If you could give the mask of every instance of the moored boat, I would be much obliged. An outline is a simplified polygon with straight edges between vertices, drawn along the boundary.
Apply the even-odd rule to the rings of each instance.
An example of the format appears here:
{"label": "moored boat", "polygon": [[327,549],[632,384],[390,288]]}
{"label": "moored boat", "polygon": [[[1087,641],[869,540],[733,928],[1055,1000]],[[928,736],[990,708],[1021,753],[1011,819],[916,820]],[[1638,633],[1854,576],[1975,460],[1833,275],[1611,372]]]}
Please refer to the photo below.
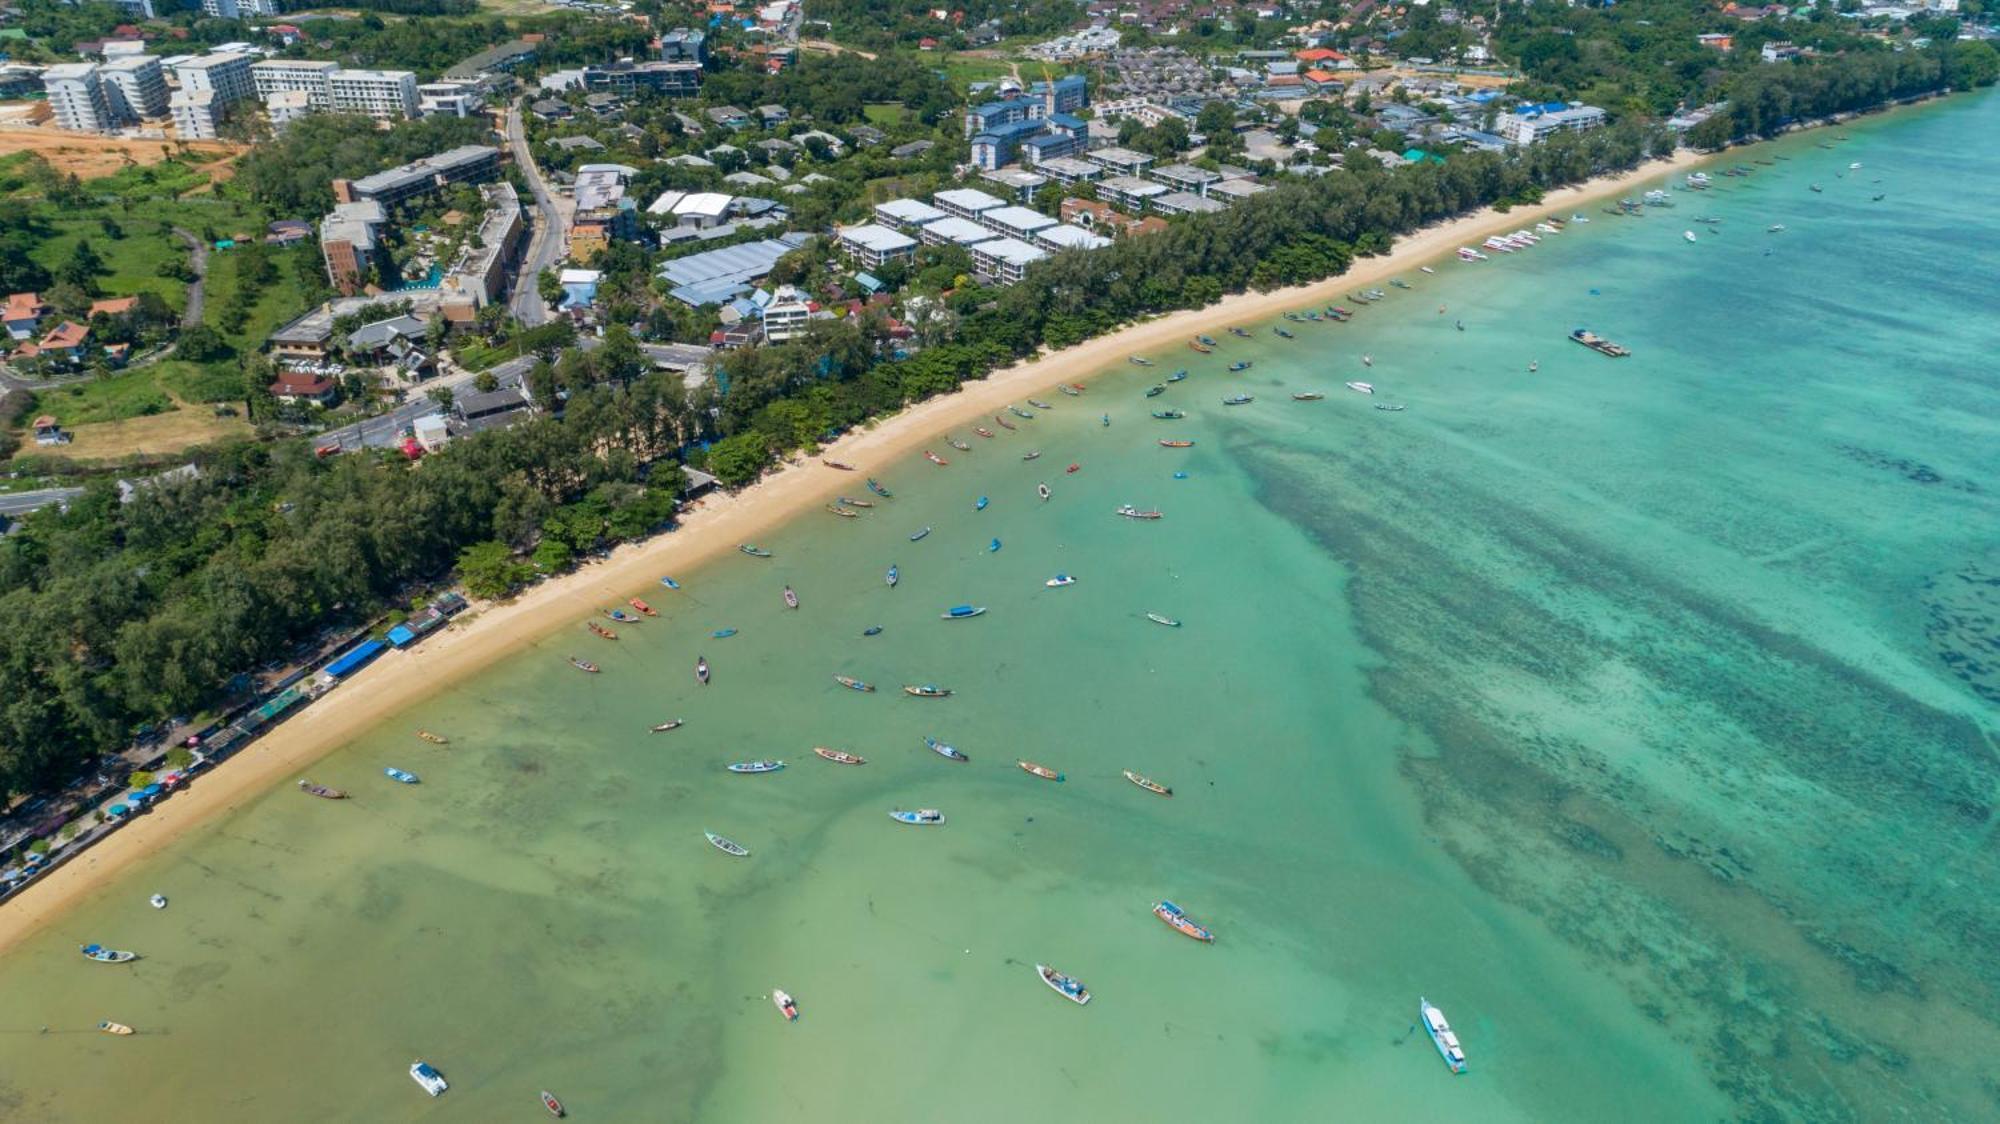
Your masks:
{"label": "moored boat", "polygon": [[98,1028],[101,1032],[118,1036],[129,1036],[135,1033],[131,1026],[107,1020],[99,1023]]}
{"label": "moored boat", "polygon": [[990,502],[989,497],[982,495],[977,498],[975,502],[975,511],[982,511],[986,509]]}
{"label": "moored boat", "polygon": [[925,458],[937,465],[942,466],[948,465],[949,461],[941,457],[931,450],[924,450],[923,454]]}
{"label": "moored boat", "polygon": [[1170,383],[1174,383],[1185,380],[1188,376],[1188,371],[1184,369],[1178,369],[1167,377],[1166,382]]}
{"label": "moored boat", "polygon": [[1140,356],[1128,356],[1128,361],[1135,365],[1144,366],[1152,366],[1153,364],[1150,359]]}
{"label": "moored boat", "polygon": [[559,1100],[550,1092],[542,1089],[539,1094],[543,1106],[556,1118],[565,1118],[566,1110]]}
{"label": "moored boat", "polygon": [[1043,982],[1062,996],[1080,1005],[1088,1004],[1090,998],[1090,992],[1081,982],[1046,965],[1038,964],[1034,967]]}
{"label": "moored boat", "polygon": [[1156,613],[1149,612],[1145,614],[1149,620],[1164,626],[1177,628],[1181,626],[1181,621],[1177,619],[1164,616]]}
{"label": "moored boat", "polygon": [[592,633],[603,639],[612,640],[618,639],[618,634],[613,630],[607,628],[593,621],[589,621],[586,626]]}
{"label": "moored boat", "polygon": [[910,811],[897,809],[888,813],[892,819],[905,824],[923,826],[942,825],[945,821],[942,812],[936,809],[922,809]]}
{"label": "moored boat", "polygon": [[1316,401],[1324,399],[1324,394],[1317,392],[1300,392],[1295,393],[1291,396],[1294,401]]}
{"label": "moored boat", "polygon": [[1037,483],[1037,493],[1040,499],[1045,502],[1051,498],[1052,492],[1048,485],[1044,482]]}
{"label": "moored boat", "polygon": [[426,730],[421,729],[417,731],[417,736],[421,739],[429,743],[441,745],[448,744],[449,739],[442,736]]}
{"label": "moored boat", "polygon": [[952,447],[961,451],[970,451],[971,447],[968,443],[954,437],[948,437],[945,442]]}
{"label": "moored boat", "polygon": [[715,848],[734,857],[746,857],[751,853],[748,849],[733,841],[714,832],[705,831],[704,835]]}
{"label": "moored boat", "polygon": [[1401,412],[1407,408],[1401,404],[1378,403],[1373,406],[1375,410],[1387,412]]}
{"label": "moored boat", "polygon": [[[711,674],[710,667],[705,658],[698,656],[695,672],[698,683],[705,685],[709,684]],[[734,630],[728,630],[733,634]]]}
{"label": "moored boat", "polygon": [[841,462],[824,459],[820,462],[827,467],[843,471],[854,471],[853,466]]}
{"label": "moored boat", "polygon": [[1049,410],[1053,408],[1051,404],[1039,399],[1033,398],[1026,399],[1029,405],[1041,410]]}
{"label": "moored boat", "polygon": [[998,415],[994,415],[994,419],[996,423],[1003,428],[1012,431],[1017,430],[1016,426]]}
{"label": "moored boat", "polygon": [[1285,339],[1293,339],[1295,334],[1281,326],[1276,326],[1273,330],[1275,334]]}
{"label": "moored boat", "polygon": [[657,610],[653,609],[648,603],[640,599],[635,598],[628,601],[631,606],[643,615],[651,617],[658,615]]}
{"label": "moored boat", "polygon": [[1357,392],[1371,395],[1375,393],[1375,389],[1372,383],[1361,381],[1347,381],[1345,384],[1346,387]]}
{"label": "moored boat", "polygon": [[1018,407],[1010,405],[1008,408],[1009,412],[1022,419],[1034,419],[1036,415],[1028,411],[1023,410]]}
{"label": "moored boat", "polygon": [[749,556],[763,558],[769,558],[773,556],[770,550],[750,544],[743,544],[738,546],[739,552]]}
{"label": "moored boat", "polygon": [[1190,340],[1188,345],[1191,349],[1204,354],[1210,353],[1214,350],[1212,346],[1202,344],[1197,341]]}
{"label": "moored boat", "polygon": [[1051,588],[1060,588],[1075,584],[1077,580],[1074,576],[1064,573],[1059,573],[1045,582],[1045,586]]}
{"label": "moored boat", "polygon": [[643,619],[632,613],[627,612],[620,607],[604,611],[604,615],[615,622],[629,624],[638,623]]}
{"label": "moored boat", "polygon": [[964,763],[969,762],[969,757],[954,747],[929,736],[925,736],[923,740],[926,746],[941,756],[958,763]]}
{"label": "moored boat", "polygon": [[782,596],[783,600],[787,607],[794,610],[799,608],[799,598],[795,591],[788,585],[784,587]]}
{"label": "moored boat", "polygon": [[1123,776],[1132,783],[1155,794],[1170,797],[1174,794],[1172,789],[1153,780],[1129,770],[1122,770]]}
{"label": "moored boat", "polygon": [[845,751],[817,746],[813,748],[815,754],[831,762],[850,765],[861,765],[866,763],[863,757]]}
{"label": "moored boat", "polygon": [[1025,760],[1017,760],[1017,766],[1024,771],[1041,778],[1058,782],[1062,782],[1066,779],[1064,775],[1041,764]]}
{"label": "moored boat", "polygon": [[1601,337],[1583,328],[1576,328],[1570,333],[1568,338],[1581,345],[1610,357],[1627,357],[1632,353],[1623,346]]}
{"label": "moored boat", "polygon": [[885,573],[885,583],[891,588],[895,588],[899,583],[900,577],[898,565],[892,564]]}
{"label": "moored boat", "polygon": [[594,674],[599,672],[599,666],[589,661],[570,656],[567,661],[577,669],[584,672]]}
{"label": "moored boat", "polygon": [[1251,338],[1250,332],[1240,327],[1231,326],[1227,330],[1229,333],[1240,338]]}
{"label": "moored boat", "polygon": [[1154,904],[1153,911],[1161,920],[1188,937],[1207,943],[1213,943],[1215,938],[1210,931],[1194,922],[1178,907],[1168,900]]}
{"label": "moored boat", "polygon": [[829,503],[825,507],[827,511],[838,516],[851,519],[858,518],[859,512],[850,509],[841,505]]}
{"label": "moored boat", "polygon": [[401,784],[412,785],[420,783],[420,779],[416,774],[394,767],[385,767],[383,771],[385,775]]}
{"label": "moored boat", "polygon": [[774,1005],[787,1021],[796,1021],[800,1015],[793,997],[781,989],[773,989],[771,996]]}
{"label": "moored boat", "polygon": [[876,688],[872,685],[853,677],[837,674],[832,677],[839,684],[857,692],[873,692]]}
{"label": "moored boat", "polygon": [[1441,1010],[1420,995],[1420,1020],[1448,1068],[1455,1074],[1462,1074],[1466,1071],[1467,1061],[1464,1051]]}
{"label": "moored boat", "polygon": [[424,1061],[418,1060],[411,1064],[409,1072],[413,1080],[431,1096],[436,1097],[447,1091],[449,1086],[439,1071]]}
{"label": "moored boat", "polygon": [[1038,459],[1043,454],[1038,449],[1024,454],[1021,459],[1025,462]]}
{"label": "moored boat", "polygon": [[785,762],[774,760],[758,760],[754,761],[733,763],[726,766],[727,771],[737,774],[745,775],[770,773],[782,770]]}
{"label": "moored boat", "polygon": [[168,899],[162,894],[156,893],[149,897],[148,901],[151,906],[156,909],[163,909],[167,907],[168,903]]}
{"label": "moored boat", "polygon": [[1179,439],[1161,439],[1158,443],[1160,446],[1168,448],[1189,448],[1194,446],[1195,442],[1191,440]]}
{"label": "moored boat", "polygon": [[1185,411],[1178,410],[1154,411],[1151,416],[1157,419],[1166,420],[1178,420],[1187,417]]}
{"label": "moored boat", "polygon": [[1147,389],[1144,393],[1146,397],[1156,397],[1164,393],[1167,388],[1162,384],[1155,384]]}
{"label": "moored boat", "polygon": [[1228,369],[1231,372],[1239,372],[1250,369],[1254,364],[1250,361],[1239,361],[1231,364]]}
{"label": "moored boat", "polygon": [[1223,404],[1229,406],[1235,406],[1248,404],[1254,401],[1253,396],[1245,394],[1238,394],[1224,399]]}
{"label": "moored boat", "polygon": [[738,629],[731,627],[716,629],[711,632],[711,637],[717,639],[724,639],[732,637],[738,634]]}
{"label": "moored boat", "polygon": [[653,733],[668,732],[680,728],[684,723],[684,719],[673,719],[653,726],[648,729]]}
{"label": "moored boat", "polygon": [[905,685],[903,689],[905,693],[914,697],[925,698],[949,698],[953,693],[952,689],[938,686],[934,684],[922,684],[920,685]]}
{"label": "moored boat", "polygon": [[951,607],[941,614],[942,619],[966,619],[983,614],[987,609],[982,606],[975,606],[967,604]]}
{"label": "moored boat", "polygon": [[297,782],[298,788],[310,795],[324,799],[337,800],[346,798],[346,793],[341,790],[313,783],[308,779],[302,779]]}
{"label": "moored boat", "polygon": [[869,490],[880,497],[887,498],[891,497],[892,493],[883,486],[874,478],[871,477],[866,480],[866,485]]}
{"label": "moored boat", "polygon": [[87,959],[103,963],[126,963],[137,959],[137,954],[129,951],[113,950],[98,944],[94,943],[80,946],[80,953]]}
{"label": "moored boat", "polygon": [[975,433],[982,438],[986,439],[990,439],[994,437],[993,431],[988,429],[983,426],[975,426]]}
{"label": "moored boat", "polygon": [[1163,513],[1157,510],[1142,510],[1130,504],[1125,504],[1116,509],[1116,513],[1127,518],[1142,520],[1158,520],[1163,518]]}
{"label": "moored boat", "polygon": [[932,528],[927,526],[909,536],[910,541],[915,542],[927,537],[931,532]]}

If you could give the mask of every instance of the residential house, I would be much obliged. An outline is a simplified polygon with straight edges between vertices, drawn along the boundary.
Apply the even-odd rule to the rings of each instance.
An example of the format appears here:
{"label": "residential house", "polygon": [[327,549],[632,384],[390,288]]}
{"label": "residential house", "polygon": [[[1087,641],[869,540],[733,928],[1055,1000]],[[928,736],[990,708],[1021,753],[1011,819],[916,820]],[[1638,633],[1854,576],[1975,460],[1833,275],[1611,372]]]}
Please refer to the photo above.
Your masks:
{"label": "residential house", "polygon": [[289,404],[304,402],[323,407],[333,404],[337,397],[337,384],[325,374],[284,371],[279,373],[267,389],[269,393],[280,401]]}
{"label": "residential house", "polygon": [[10,294],[7,298],[4,307],[0,309],[0,321],[9,336],[16,340],[32,339],[39,330],[39,322],[50,310],[50,306],[43,302],[35,292]]}
{"label": "residential house", "polygon": [[36,354],[44,359],[73,365],[82,363],[87,356],[90,339],[90,328],[65,319],[37,343]]}
{"label": "residential house", "polygon": [[49,415],[42,415],[35,418],[31,424],[36,445],[49,446],[67,444],[72,440],[71,435],[63,431],[57,419]]}

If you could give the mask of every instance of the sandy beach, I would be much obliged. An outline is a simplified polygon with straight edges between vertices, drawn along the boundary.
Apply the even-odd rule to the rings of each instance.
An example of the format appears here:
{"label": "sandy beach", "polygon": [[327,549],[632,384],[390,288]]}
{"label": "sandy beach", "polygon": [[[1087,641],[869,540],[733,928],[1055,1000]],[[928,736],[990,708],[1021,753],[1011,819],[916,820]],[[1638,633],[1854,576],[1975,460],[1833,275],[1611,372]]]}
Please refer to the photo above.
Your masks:
{"label": "sandy beach", "polygon": [[[151,812],[23,891],[0,910],[0,951],[10,947],[97,890],[113,875],[192,828],[306,772],[315,760],[379,724],[388,717],[464,680],[532,642],[632,596],[675,597],[657,584],[661,574],[682,574],[859,484],[859,475],[827,469],[815,458],[801,458],[736,494],[711,496],[688,508],[677,531],[617,549],[609,558],[530,588],[510,603],[477,605],[461,622],[408,651],[390,653]],[[1406,236],[1385,256],[1357,260],[1348,273],[1310,286],[1230,296],[1209,308],[1170,314],[1064,350],[1029,359],[845,436],[819,455],[854,465],[864,473],[940,440],[942,433],[1003,410],[1008,404],[1140,354],[1171,368],[1190,337],[1273,318],[1285,311],[1325,304],[1356,288],[1378,284],[1496,234],[1530,226],[1542,215],[1570,213],[1600,199],[1628,195],[1707,158],[1684,152],[1626,174],[1550,193],[1541,204],[1504,214],[1486,209]],[[1497,260],[1479,265],[1505,284],[1505,263]],[[477,753],[477,746],[456,745],[453,752]]]}

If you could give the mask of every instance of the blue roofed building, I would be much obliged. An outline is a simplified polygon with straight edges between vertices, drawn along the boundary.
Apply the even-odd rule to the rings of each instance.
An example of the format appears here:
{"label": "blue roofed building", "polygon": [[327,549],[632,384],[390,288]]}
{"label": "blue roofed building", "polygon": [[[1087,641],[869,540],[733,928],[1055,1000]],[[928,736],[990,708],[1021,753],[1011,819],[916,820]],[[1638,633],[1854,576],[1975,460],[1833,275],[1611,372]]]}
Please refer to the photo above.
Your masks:
{"label": "blue roofed building", "polygon": [[1084,75],[1074,73],[1051,82],[1033,82],[1028,89],[1029,96],[1048,102],[1048,112],[1067,114],[1089,105],[1088,85]]}
{"label": "blue roofed building", "polygon": [[993,170],[1013,162],[1021,142],[1045,133],[1044,123],[1039,119],[1021,119],[994,127],[973,137],[971,143],[972,163],[984,170]]}

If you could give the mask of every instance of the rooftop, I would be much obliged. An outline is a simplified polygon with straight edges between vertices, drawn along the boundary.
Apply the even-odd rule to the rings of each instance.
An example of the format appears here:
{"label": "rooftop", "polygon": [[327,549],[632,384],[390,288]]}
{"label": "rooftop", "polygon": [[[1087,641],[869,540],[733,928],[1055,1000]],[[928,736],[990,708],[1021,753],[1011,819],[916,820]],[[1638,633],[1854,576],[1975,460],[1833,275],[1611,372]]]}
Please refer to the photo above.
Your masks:
{"label": "rooftop", "polygon": [[875,224],[862,224],[840,230],[840,239],[879,253],[891,253],[911,249],[917,245],[915,240],[893,229]]}
{"label": "rooftop", "polygon": [[1057,225],[1057,220],[1029,208],[1018,206],[1007,206],[985,212],[982,216],[983,220],[1017,230],[1034,231]]}
{"label": "rooftop", "polygon": [[941,205],[954,206],[966,211],[979,212],[1005,206],[1004,201],[976,189],[949,189],[935,193],[933,199]]}
{"label": "rooftop", "polygon": [[1047,252],[1017,239],[1003,237],[976,244],[970,248],[972,253],[998,259],[1016,266],[1024,266],[1047,258]]}

